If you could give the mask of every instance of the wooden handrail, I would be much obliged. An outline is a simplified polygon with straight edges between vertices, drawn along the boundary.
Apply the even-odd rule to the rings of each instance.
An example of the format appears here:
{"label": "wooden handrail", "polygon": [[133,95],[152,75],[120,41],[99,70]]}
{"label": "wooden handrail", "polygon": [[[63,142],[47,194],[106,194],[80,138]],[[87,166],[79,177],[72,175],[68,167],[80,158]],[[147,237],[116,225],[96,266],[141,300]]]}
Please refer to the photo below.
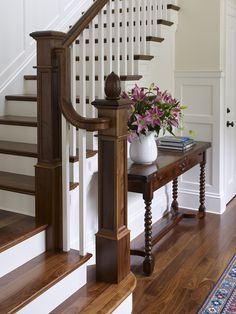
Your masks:
{"label": "wooden handrail", "polygon": [[64,98],[60,104],[60,105],[62,113],[66,119],[68,121],[75,127],[80,129],[84,129],[91,132],[109,128],[110,123],[110,119],[106,118],[86,118],[78,114],[76,110],[74,108],[71,102],[67,102]]}
{"label": "wooden handrail", "polygon": [[102,9],[109,1],[110,0],[97,0],[86,12],[77,22],[67,33],[62,43],[63,48],[69,47],[83,31]]}

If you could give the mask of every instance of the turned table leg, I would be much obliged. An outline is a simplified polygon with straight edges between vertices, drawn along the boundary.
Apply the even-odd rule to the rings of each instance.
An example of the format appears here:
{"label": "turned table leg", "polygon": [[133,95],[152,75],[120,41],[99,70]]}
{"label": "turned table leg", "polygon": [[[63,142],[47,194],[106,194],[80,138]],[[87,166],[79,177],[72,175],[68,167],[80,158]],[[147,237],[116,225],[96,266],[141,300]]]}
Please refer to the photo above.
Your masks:
{"label": "turned table leg", "polygon": [[199,200],[200,204],[199,209],[199,215],[198,213],[199,218],[203,218],[205,215],[205,209],[206,211],[205,204],[205,174],[206,156],[206,152],[204,152],[203,155],[203,160],[200,164],[200,183]]}
{"label": "turned table leg", "polygon": [[143,264],[143,270],[146,275],[151,275],[153,271],[155,263],[155,260],[153,255],[152,254],[152,208],[151,206],[152,202],[153,194],[150,188],[150,186],[147,192],[149,193],[144,193],[145,209],[144,223],[145,231],[145,258]]}
{"label": "turned table leg", "polygon": [[173,200],[171,206],[171,213],[174,217],[175,216],[179,213],[178,212],[179,207],[177,199],[178,197],[178,177],[174,179],[172,183],[172,198]]}

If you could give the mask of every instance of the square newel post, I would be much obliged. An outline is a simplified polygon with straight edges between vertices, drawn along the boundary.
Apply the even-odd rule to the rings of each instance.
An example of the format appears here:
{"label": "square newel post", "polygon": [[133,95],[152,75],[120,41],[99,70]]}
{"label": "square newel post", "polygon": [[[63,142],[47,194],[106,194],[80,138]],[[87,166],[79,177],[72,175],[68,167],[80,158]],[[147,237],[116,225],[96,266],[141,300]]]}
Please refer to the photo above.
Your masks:
{"label": "square newel post", "polygon": [[127,126],[128,110],[131,104],[129,99],[120,99],[120,81],[118,76],[113,73],[107,77],[105,91],[107,98],[104,100],[97,100],[92,103],[98,110],[98,116],[110,118],[111,123],[109,129],[98,131],[98,138],[98,212],[98,232],[96,235],[96,258],[97,280],[113,283],[118,283],[126,277],[130,272],[130,232],[127,228],[127,133]]}
{"label": "square newel post", "polygon": [[35,168],[35,182],[36,196],[35,200],[36,214],[36,221],[41,224],[48,224],[46,241],[47,243],[47,250],[58,250],[62,249],[62,182],[61,133],[61,113],[59,107],[59,74],[58,63],[56,59],[55,49],[61,48],[65,34],[60,32],[48,31],[43,31],[30,34],[37,42],[37,119],[38,123],[37,138],[38,162]]}

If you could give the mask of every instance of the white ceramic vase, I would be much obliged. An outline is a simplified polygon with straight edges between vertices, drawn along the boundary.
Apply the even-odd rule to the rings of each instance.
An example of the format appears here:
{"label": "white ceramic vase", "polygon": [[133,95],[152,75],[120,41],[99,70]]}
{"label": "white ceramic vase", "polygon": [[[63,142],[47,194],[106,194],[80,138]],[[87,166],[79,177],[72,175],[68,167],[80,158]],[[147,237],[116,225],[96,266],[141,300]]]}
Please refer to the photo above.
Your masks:
{"label": "white ceramic vase", "polygon": [[151,132],[147,135],[140,135],[138,138],[134,139],[130,145],[130,157],[133,162],[139,164],[149,164],[153,163],[156,159],[158,154],[158,151],[155,139],[155,132]]}

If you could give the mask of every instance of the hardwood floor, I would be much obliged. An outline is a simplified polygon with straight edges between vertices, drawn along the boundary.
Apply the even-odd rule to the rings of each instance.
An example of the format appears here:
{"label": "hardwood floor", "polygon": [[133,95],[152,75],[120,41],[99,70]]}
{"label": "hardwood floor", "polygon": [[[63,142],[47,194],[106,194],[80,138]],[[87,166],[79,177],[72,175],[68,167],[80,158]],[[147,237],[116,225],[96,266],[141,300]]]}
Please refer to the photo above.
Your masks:
{"label": "hardwood floor", "polygon": [[[195,314],[232,257],[236,252],[236,198],[228,206],[227,211],[222,215],[207,214],[204,220],[197,221],[188,219],[184,220],[177,226],[156,245],[153,250],[156,260],[154,272],[150,277],[145,277],[142,272],[142,258],[135,256],[131,256],[131,268],[137,279],[137,286],[134,293],[134,307],[133,314],[144,313],[152,314],[156,313],[171,314]],[[132,247],[138,248],[142,247],[143,240],[142,236],[132,242]]]}

